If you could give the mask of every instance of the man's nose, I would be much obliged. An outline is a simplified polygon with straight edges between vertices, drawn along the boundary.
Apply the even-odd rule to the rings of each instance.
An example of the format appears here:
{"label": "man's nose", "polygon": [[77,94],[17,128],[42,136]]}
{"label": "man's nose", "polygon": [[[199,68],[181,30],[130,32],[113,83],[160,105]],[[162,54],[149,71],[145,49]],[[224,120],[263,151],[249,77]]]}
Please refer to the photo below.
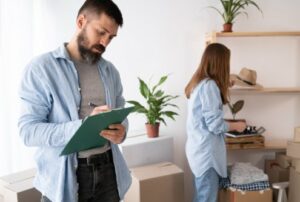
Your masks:
{"label": "man's nose", "polygon": [[109,43],[110,42],[109,37],[102,37],[100,41],[100,44],[104,46],[104,47],[108,47],[107,46]]}

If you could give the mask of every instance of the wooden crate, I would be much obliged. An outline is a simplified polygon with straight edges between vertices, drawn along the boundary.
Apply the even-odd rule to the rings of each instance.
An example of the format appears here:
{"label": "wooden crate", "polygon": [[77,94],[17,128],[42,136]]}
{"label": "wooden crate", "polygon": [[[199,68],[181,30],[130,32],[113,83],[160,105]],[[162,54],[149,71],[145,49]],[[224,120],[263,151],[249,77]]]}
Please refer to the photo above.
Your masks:
{"label": "wooden crate", "polygon": [[235,137],[237,138],[230,137],[226,137],[226,139],[225,140],[227,149],[242,149],[259,148],[263,148],[264,146],[264,137],[260,135],[254,135],[256,136],[242,137]]}

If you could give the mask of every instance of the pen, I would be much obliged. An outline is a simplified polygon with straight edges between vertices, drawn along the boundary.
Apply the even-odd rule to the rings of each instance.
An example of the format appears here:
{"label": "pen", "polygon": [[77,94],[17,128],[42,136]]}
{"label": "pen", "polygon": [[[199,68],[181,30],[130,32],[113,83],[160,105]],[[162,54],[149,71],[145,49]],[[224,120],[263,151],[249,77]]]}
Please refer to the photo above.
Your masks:
{"label": "pen", "polygon": [[87,104],[91,107],[97,107],[99,106],[91,102],[90,102]]}

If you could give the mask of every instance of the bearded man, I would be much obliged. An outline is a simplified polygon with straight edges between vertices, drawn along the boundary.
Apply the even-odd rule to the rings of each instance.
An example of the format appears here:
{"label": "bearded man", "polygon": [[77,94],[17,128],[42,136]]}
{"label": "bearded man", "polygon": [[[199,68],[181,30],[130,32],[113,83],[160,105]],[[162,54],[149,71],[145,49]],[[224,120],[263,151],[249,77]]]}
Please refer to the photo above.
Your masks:
{"label": "bearded man", "polygon": [[126,136],[127,127],[127,120],[120,124],[109,125],[109,129],[102,131],[99,135],[107,139],[108,143],[102,147],[95,148],[60,157],[60,153],[87,116],[94,115],[115,108],[123,107],[125,102],[122,94],[123,90],[119,74],[115,66],[101,56],[113,38],[117,36],[118,28],[122,26],[123,22],[122,14],[116,4],[110,0],[86,0],[78,12],[76,23],[76,31],[70,42],[64,44],[54,51],[36,57],[26,66],[20,87],[21,113],[19,120],[20,135],[25,145],[37,147],[35,158],[37,166],[37,173],[33,184],[42,194],[41,201],[66,202],[86,201],[115,202],[122,200],[131,183],[130,174],[122,155],[119,150],[117,144],[123,142]]}

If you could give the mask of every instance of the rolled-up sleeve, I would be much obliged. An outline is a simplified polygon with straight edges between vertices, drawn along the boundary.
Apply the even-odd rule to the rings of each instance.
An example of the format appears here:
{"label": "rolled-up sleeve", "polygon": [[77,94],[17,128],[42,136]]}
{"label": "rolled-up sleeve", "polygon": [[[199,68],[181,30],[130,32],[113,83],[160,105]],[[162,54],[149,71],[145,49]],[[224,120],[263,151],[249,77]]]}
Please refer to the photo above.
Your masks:
{"label": "rolled-up sleeve", "polygon": [[202,103],[202,107],[203,117],[207,127],[210,132],[214,134],[222,134],[228,131],[228,125],[224,120],[223,106],[222,102],[219,88],[213,80],[208,80],[202,87],[202,92],[200,98]]}
{"label": "rolled-up sleeve", "polygon": [[21,113],[18,124],[20,132],[20,135],[25,145],[30,146],[64,146],[68,142],[75,132],[80,126],[82,121],[80,120],[58,123],[49,123],[49,115],[52,108],[53,101],[51,96],[51,92],[45,81],[45,78],[38,71],[35,65],[32,65],[27,67],[24,73],[19,90],[19,94],[21,103]]}

